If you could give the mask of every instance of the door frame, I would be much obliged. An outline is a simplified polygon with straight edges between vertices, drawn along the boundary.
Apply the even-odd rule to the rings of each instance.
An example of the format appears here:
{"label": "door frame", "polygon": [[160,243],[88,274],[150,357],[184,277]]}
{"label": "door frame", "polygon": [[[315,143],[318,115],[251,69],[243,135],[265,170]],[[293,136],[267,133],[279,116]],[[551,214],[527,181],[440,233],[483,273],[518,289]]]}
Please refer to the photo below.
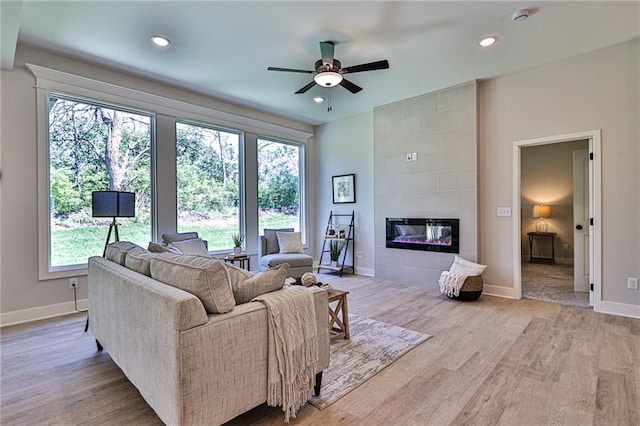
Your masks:
{"label": "door frame", "polygon": [[513,269],[514,291],[517,299],[522,298],[521,264],[521,149],[525,147],[558,143],[584,139],[589,139],[589,152],[593,154],[593,159],[590,163],[590,171],[589,206],[590,216],[593,220],[590,231],[590,265],[589,265],[591,281],[594,285],[593,302],[594,311],[599,312],[602,299],[601,276],[602,253],[601,220],[601,130],[592,130],[583,132],[515,141],[513,147],[513,214],[512,218],[513,232]]}

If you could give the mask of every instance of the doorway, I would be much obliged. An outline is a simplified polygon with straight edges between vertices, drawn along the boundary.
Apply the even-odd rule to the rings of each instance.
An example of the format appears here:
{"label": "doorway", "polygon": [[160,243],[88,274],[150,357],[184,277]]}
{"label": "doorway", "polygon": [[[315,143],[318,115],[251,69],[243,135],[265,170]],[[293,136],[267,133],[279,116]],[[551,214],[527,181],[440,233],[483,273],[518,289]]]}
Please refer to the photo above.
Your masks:
{"label": "doorway", "polygon": [[[517,296],[577,306],[593,306],[596,310],[600,292],[599,283],[599,230],[595,220],[592,226],[588,219],[599,217],[600,206],[599,161],[595,160],[599,151],[600,131],[582,133],[514,142],[514,253],[514,285]],[[581,161],[580,154],[574,159],[574,152],[581,153],[594,153],[594,160]],[[581,172],[580,165],[586,166]],[[578,195],[574,201],[574,194]]]}

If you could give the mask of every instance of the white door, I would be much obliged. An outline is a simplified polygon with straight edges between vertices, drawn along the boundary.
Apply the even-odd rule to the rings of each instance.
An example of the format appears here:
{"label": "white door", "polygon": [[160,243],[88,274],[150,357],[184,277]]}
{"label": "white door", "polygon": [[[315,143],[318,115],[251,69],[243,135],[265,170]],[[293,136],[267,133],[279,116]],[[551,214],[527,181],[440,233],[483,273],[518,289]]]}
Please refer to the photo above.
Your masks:
{"label": "white door", "polygon": [[[587,292],[590,288],[589,238],[589,163],[588,150],[573,150],[573,190],[574,260],[574,291]],[[591,296],[590,298],[590,305],[592,305]]]}

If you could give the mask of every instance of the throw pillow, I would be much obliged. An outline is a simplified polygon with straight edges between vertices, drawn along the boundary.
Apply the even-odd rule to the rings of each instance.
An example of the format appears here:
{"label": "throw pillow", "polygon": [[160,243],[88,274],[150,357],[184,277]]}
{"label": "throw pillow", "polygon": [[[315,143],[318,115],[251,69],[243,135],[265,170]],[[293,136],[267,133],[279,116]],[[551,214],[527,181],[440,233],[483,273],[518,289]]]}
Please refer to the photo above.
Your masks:
{"label": "throw pillow", "polygon": [[174,248],[170,248],[169,246],[152,242],[149,242],[148,249],[149,252],[156,253],[163,253],[167,252],[177,254],[181,254],[180,251]]}
{"label": "throw pillow", "polygon": [[215,259],[193,256],[178,255],[167,253],[161,253],[152,258],[150,268],[152,278],[169,285],[179,288],[192,294],[200,299],[208,313],[224,313],[232,310],[236,303],[231,287],[228,273],[222,261]]}
{"label": "throw pillow", "polygon": [[209,253],[203,240],[199,238],[181,241],[174,241],[168,245],[169,249],[177,249],[181,254],[188,255],[192,255],[204,257],[210,257]]}
{"label": "throw pillow", "polygon": [[166,233],[162,234],[161,238],[163,243],[168,245],[173,242],[180,241],[195,239],[199,237],[197,232],[183,232],[181,233]]}
{"label": "throw pillow", "polygon": [[449,272],[453,274],[457,274],[469,276],[474,276],[481,275],[487,266],[468,261],[456,255],[454,261],[449,271]]}
{"label": "throw pillow", "polygon": [[303,253],[303,249],[301,239],[301,232],[275,232],[278,240],[279,250],[279,254],[296,253]]}
{"label": "throw pillow", "polygon": [[295,230],[292,228],[283,228],[281,229],[264,229],[264,235],[266,242],[266,252],[262,255],[278,253],[279,251],[278,240],[275,232],[292,232]]}
{"label": "throw pillow", "polygon": [[125,241],[119,241],[110,244],[106,247],[105,256],[106,259],[114,262],[124,266],[127,252],[128,251],[136,247],[141,248],[141,247],[131,242]]}
{"label": "throw pillow", "polygon": [[259,295],[278,290],[283,287],[286,274],[289,269],[289,265],[285,263],[273,268],[254,274],[243,281],[237,282],[233,288],[233,293],[237,304],[247,303]]}
{"label": "throw pillow", "polygon": [[127,251],[125,259],[125,267],[138,273],[143,274],[150,277],[150,262],[154,255],[150,251],[146,250],[141,247],[137,247]]}

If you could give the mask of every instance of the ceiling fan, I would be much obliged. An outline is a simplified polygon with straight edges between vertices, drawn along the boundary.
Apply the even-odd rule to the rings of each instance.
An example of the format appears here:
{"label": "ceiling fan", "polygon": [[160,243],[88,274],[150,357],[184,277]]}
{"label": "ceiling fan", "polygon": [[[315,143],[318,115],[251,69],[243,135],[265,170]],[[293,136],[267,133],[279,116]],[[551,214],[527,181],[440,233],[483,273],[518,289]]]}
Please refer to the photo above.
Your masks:
{"label": "ceiling fan", "polygon": [[344,74],[376,70],[389,68],[388,60],[384,60],[343,68],[341,62],[334,58],[335,43],[331,41],[320,42],[320,47],[322,59],[315,62],[315,71],[273,67],[268,67],[268,71],[277,71],[292,72],[314,74],[313,81],[295,92],[295,94],[303,94],[317,84],[323,87],[332,87],[340,85],[355,94],[363,89],[359,86],[343,78]]}

